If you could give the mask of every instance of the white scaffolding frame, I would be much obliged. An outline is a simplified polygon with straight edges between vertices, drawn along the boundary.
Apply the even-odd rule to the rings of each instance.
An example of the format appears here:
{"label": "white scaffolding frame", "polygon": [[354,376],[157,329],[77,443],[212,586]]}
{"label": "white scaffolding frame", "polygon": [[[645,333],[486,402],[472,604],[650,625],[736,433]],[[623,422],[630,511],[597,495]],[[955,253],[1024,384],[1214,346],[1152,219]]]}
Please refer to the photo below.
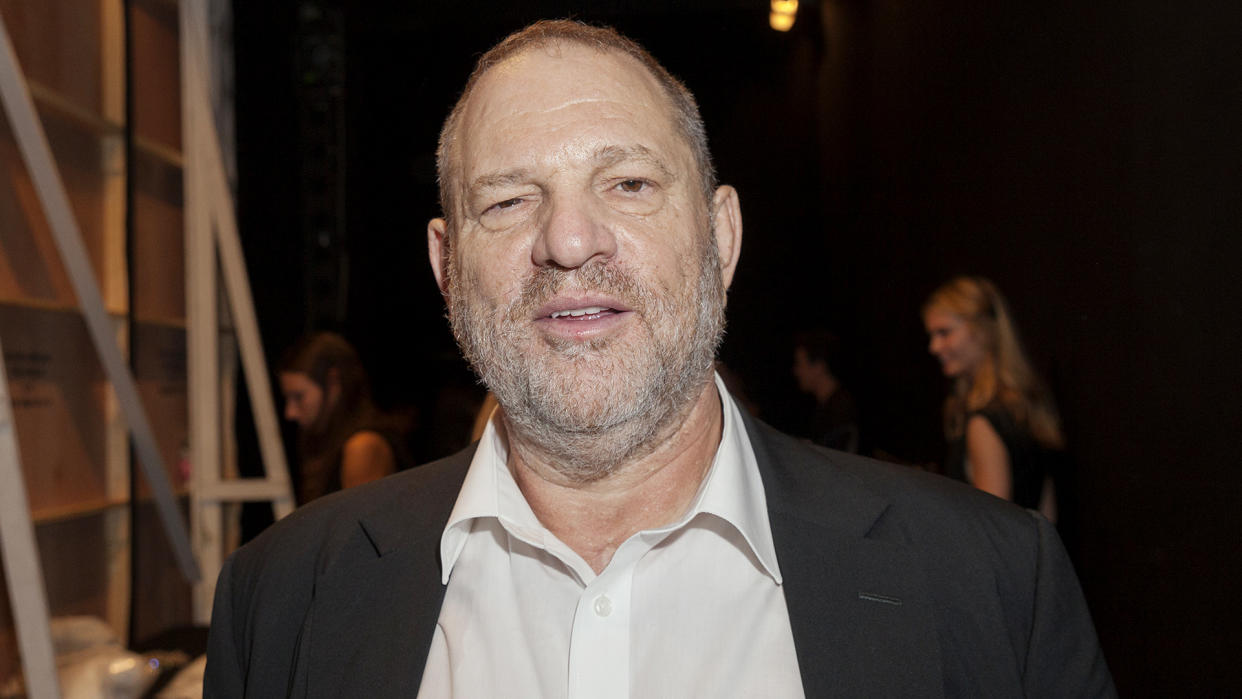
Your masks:
{"label": "white scaffolding frame", "polygon": [[0,347],[0,551],[9,588],[27,694],[36,697],[60,697],[60,692],[50,631],[48,605],[25,488],[2,351]]}
{"label": "white scaffolding frame", "polygon": [[[294,499],[243,256],[231,194],[209,98],[206,0],[182,0],[180,7],[181,56],[186,244],[188,385],[190,416],[190,447],[194,481],[191,490],[191,528],[199,563],[209,574],[195,585],[193,602],[196,623],[209,623],[216,574],[222,565],[226,547],[222,505],[227,502],[270,501],[277,520],[293,510]],[[266,478],[224,479],[221,455],[222,416],[218,297],[217,256],[227,298],[234,322]]]}

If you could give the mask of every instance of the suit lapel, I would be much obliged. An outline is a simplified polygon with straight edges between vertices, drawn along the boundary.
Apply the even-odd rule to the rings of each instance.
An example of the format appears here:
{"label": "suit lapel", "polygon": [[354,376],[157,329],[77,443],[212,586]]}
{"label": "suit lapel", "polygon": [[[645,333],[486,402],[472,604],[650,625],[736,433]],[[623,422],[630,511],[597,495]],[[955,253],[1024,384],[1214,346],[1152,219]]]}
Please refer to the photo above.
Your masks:
{"label": "suit lapel", "polygon": [[418,471],[428,470],[427,477],[407,479],[378,506],[357,522],[339,551],[328,552],[317,576],[312,607],[303,628],[298,675],[307,681],[305,697],[366,696],[414,696],[418,690],[445,592],[440,580],[438,544],[472,455],[472,449],[439,464],[420,467]]}
{"label": "suit lapel", "polygon": [[935,617],[916,555],[904,546],[868,536],[888,511],[889,501],[870,491],[822,455],[748,418],[747,427],[762,475],[792,629],[806,696],[940,696],[944,693]]}

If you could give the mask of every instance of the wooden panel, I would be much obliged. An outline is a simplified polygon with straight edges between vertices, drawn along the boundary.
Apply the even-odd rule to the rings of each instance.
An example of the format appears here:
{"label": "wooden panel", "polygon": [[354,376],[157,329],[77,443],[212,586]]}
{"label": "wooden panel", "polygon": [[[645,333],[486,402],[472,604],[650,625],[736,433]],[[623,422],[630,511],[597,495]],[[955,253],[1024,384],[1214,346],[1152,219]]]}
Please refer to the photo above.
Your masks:
{"label": "wooden panel", "polygon": [[180,169],[159,158],[140,152],[135,161],[135,236],[132,254],[134,283],[133,313],[138,320],[185,321],[185,272],[182,203],[182,178]]}
{"label": "wooden panel", "polygon": [[22,70],[30,80],[38,82],[59,93],[73,103],[93,113],[103,113],[102,75],[100,60],[102,49],[100,29],[101,19],[101,0],[0,0],[0,9],[15,47]]}
{"label": "wooden panel", "polygon": [[20,670],[20,656],[17,646],[16,635],[7,594],[8,586],[3,574],[4,570],[0,569],[0,686],[7,684]]}
{"label": "wooden panel", "polygon": [[[76,301],[56,248],[41,205],[6,119],[0,114],[0,300],[26,301],[72,306]],[[105,241],[115,224],[115,207],[108,206],[106,199],[117,194],[109,189],[109,180],[123,180],[124,172],[117,172],[117,163],[98,135],[59,113],[45,112],[41,115],[44,128],[98,281],[107,290],[109,277],[122,273],[106,256]],[[123,310],[123,300],[105,297],[109,310]]]}
{"label": "wooden panel", "polygon": [[17,434],[31,510],[38,520],[106,500],[107,470],[106,405],[108,386],[81,317],[75,313],[0,305],[0,322]]}
{"label": "wooden panel", "polygon": [[[181,492],[186,487],[188,474],[183,472],[182,463],[188,440],[188,418],[186,372],[186,334],[183,328],[147,324],[139,322],[135,324],[133,343],[133,365],[140,396],[152,425],[160,452],[168,472],[170,483],[175,491]],[[145,481],[139,476],[141,494],[147,494]]]}
{"label": "wooden panel", "polygon": [[176,4],[154,0],[135,0],[131,6],[132,72],[135,107],[134,127],[138,137],[177,150],[181,148],[181,112],[178,34],[179,23]]}
{"label": "wooden panel", "polygon": [[106,616],[106,584],[108,580],[108,557],[118,542],[108,541],[103,513],[43,525],[38,528],[37,537],[48,594],[49,607],[53,616],[87,614],[102,617]]}
{"label": "wooden panel", "polygon": [[[154,506],[148,502],[141,502],[135,514],[134,547],[135,574],[134,580],[136,604],[134,610],[132,636],[138,644],[168,629],[187,626],[191,624],[191,587],[183,578],[161,528]],[[187,508],[186,498],[179,500],[183,517]]]}
{"label": "wooden panel", "polygon": [[[157,0],[0,0],[0,9],[12,37],[93,266],[123,346],[132,327],[132,364],[139,391],[174,490],[186,492],[183,452],[187,441],[187,406],[180,88],[177,2]],[[129,449],[123,421],[96,356],[41,207],[4,115],[0,112],[0,321],[22,463],[53,615],[88,614],[104,617],[124,638],[128,629],[131,540],[137,600],[132,633],[140,638],[191,622],[191,588],[182,578],[141,478],[131,533],[128,497]],[[4,580],[0,577],[0,686],[20,668]],[[124,134],[126,41],[131,51],[136,157],[127,169]],[[127,265],[126,227],[126,176],[134,176],[133,233]],[[122,5],[129,9],[129,38]]]}
{"label": "wooden panel", "polygon": [[[72,615],[90,615],[108,619],[109,560],[118,553],[118,542],[109,539],[104,512],[43,524],[35,532],[47,593],[50,612],[53,616]],[[20,660],[17,650],[6,580],[0,587],[0,686],[20,670]],[[0,582],[4,572],[0,569]]]}

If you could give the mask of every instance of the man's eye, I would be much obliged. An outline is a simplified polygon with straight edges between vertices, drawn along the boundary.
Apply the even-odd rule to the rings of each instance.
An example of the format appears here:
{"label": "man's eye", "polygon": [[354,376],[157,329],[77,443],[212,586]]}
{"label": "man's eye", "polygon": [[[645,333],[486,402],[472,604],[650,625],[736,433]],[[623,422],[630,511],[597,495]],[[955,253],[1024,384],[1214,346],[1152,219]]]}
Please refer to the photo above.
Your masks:
{"label": "man's eye", "polygon": [[504,210],[518,205],[523,200],[520,198],[512,198],[497,203],[490,207],[491,210],[496,211]]}
{"label": "man's eye", "polygon": [[647,187],[647,182],[639,179],[628,179],[620,182],[617,186],[621,191],[628,193],[636,193],[640,192]]}

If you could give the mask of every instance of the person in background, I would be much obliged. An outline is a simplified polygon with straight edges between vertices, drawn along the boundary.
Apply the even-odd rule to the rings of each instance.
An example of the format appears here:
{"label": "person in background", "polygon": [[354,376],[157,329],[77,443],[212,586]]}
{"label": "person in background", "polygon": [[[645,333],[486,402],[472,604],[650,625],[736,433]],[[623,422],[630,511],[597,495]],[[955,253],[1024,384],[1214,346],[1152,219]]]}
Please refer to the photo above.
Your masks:
{"label": "person in background", "polygon": [[1059,418],[1052,396],[1027,359],[1005,299],[990,281],[981,277],[957,276],[934,291],[923,306],[923,319],[929,338],[929,350],[940,362],[945,375],[953,382],[944,406],[945,432],[949,445],[945,474],[970,483],[981,489],[1031,509],[1039,508],[1049,519],[1056,519],[1051,474],[1064,444]]}
{"label": "person in background", "polygon": [[285,399],[284,417],[298,426],[297,448],[300,470],[297,485],[298,503],[303,504],[331,492],[381,478],[407,466],[409,461],[400,433],[391,420],[377,409],[372,401],[369,380],[356,351],[345,339],[335,333],[321,332],[303,337],[284,354],[278,369],[280,387]]}
{"label": "person in background", "polygon": [[859,435],[857,413],[853,397],[841,383],[834,370],[839,364],[840,343],[836,336],[824,329],[797,333],[794,337],[794,360],[792,370],[801,391],[815,398],[815,407],[807,426],[810,440],[819,445],[854,453],[858,453]]}

